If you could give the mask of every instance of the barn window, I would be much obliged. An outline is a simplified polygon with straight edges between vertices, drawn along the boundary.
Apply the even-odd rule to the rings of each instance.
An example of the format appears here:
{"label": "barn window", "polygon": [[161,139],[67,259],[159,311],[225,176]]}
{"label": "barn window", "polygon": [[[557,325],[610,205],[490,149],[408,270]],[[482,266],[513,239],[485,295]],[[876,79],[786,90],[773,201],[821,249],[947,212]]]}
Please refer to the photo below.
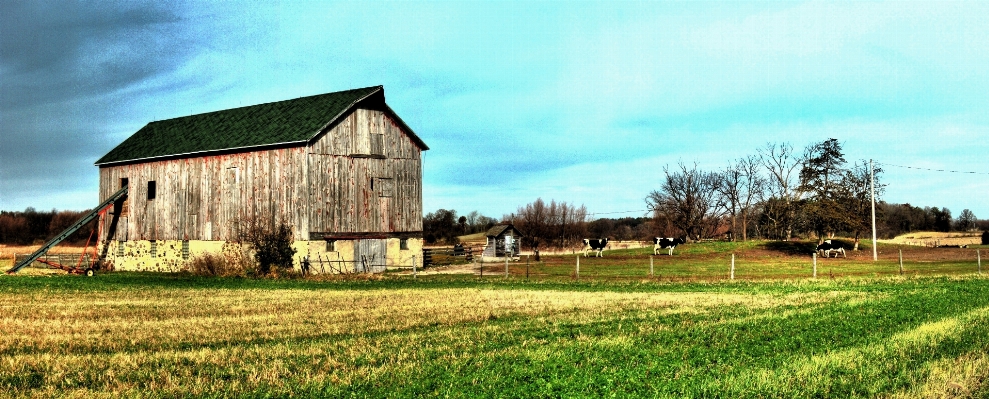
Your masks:
{"label": "barn window", "polygon": [[[128,216],[128,206],[129,202],[126,197],[125,197],[120,206],[119,213],[121,214],[118,216]],[[123,178],[120,178],[120,187],[121,189],[128,186],[129,182],[127,177]]]}
{"label": "barn window", "polygon": [[181,254],[182,252],[182,259],[185,260],[189,259],[189,240],[183,240],[182,243]]}
{"label": "barn window", "polygon": [[326,247],[325,251],[328,252],[332,252],[336,251],[336,240],[335,240],[330,239],[326,240]]}
{"label": "barn window", "polygon": [[380,197],[393,197],[395,192],[394,183],[394,179],[388,178],[376,178],[372,179],[372,183],[371,187],[372,191],[376,191]]}
{"label": "barn window", "polygon": [[117,257],[121,257],[125,256],[125,244],[124,246],[125,241],[121,240],[118,240],[117,245]]}
{"label": "barn window", "polygon": [[154,181],[150,181],[148,182],[147,191],[147,200],[154,200],[156,197],[156,182]]}
{"label": "barn window", "polygon": [[238,167],[228,167],[227,170],[227,182],[229,183],[236,184],[240,183],[240,175]]}
{"label": "barn window", "polygon": [[152,258],[156,258],[157,256],[157,243],[155,240],[151,240],[150,243],[150,257]]}
{"label": "barn window", "polygon": [[408,239],[406,238],[401,238],[400,241],[400,250],[407,250],[409,249],[408,244]]}

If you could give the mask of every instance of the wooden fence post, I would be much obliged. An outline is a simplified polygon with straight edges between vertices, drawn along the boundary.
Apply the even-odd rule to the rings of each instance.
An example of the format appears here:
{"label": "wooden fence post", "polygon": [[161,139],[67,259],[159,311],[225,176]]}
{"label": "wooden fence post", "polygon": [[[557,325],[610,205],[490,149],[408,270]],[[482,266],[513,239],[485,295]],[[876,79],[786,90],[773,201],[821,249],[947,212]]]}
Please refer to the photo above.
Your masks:
{"label": "wooden fence post", "polygon": [[414,279],[417,278],[417,267],[416,263],[417,257],[414,255],[412,258],[413,277]]}
{"label": "wooden fence post", "polygon": [[529,278],[529,255],[527,255],[526,260],[526,280],[530,279]]}
{"label": "wooden fence post", "polygon": [[816,280],[817,274],[817,258],[816,256],[817,252],[816,252],[812,254],[813,264],[813,278],[815,278]]}
{"label": "wooden fence post", "polygon": [[652,254],[650,257],[650,277],[654,277],[654,260]]}
{"label": "wooden fence post", "polygon": [[731,264],[730,279],[733,280],[734,280],[735,276],[735,254],[732,254],[731,260]]}
{"label": "wooden fence post", "polygon": [[576,264],[575,275],[575,279],[579,279],[579,271],[580,261],[580,257],[579,254],[576,258]]}
{"label": "wooden fence post", "polygon": [[978,274],[982,275],[981,270],[981,257],[980,250],[977,249],[977,254],[978,270]]}
{"label": "wooden fence post", "polygon": [[902,275],[903,273],[903,264],[902,249],[900,249],[899,252],[899,274]]}
{"label": "wooden fence post", "polygon": [[[482,254],[482,258],[479,270],[480,276],[479,276],[482,280],[483,278],[483,256]],[[475,261],[475,266],[477,263],[475,259]]]}

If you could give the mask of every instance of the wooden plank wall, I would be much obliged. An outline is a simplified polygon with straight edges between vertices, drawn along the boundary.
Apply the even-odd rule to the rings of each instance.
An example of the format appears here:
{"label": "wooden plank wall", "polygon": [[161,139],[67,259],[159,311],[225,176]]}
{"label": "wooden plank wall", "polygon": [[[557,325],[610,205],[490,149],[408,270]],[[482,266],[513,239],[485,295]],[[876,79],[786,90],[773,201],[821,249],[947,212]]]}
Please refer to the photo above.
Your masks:
{"label": "wooden plank wall", "polygon": [[[100,168],[100,199],[106,198],[119,187],[119,179],[125,177],[129,179],[128,212],[127,223],[120,223],[114,237],[132,240],[230,240],[236,238],[238,222],[252,218],[283,219],[291,225],[296,239],[308,239],[307,213],[301,211],[299,205],[308,202],[304,169],[306,154],[305,147],[292,148],[159,161]],[[156,181],[156,199],[147,200],[148,181]],[[108,217],[104,227],[109,228]]]}
{"label": "wooden plank wall", "polygon": [[[422,232],[421,151],[403,130],[383,111],[357,108],[331,130],[312,144],[309,160],[311,203],[310,232]],[[374,134],[382,134],[384,157],[372,157],[369,137]],[[376,178],[392,179],[394,196],[384,197],[378,187],[371,187]]]}
{"label": "wooden plank wall", "polygon": [[[253,218],[282,219],[292,225],[295,240],[309,240],[309,232],[422,232],[422,183],[420,149],[385,111],[355,108],[328,132],[308,146],[100,167],[100,199],[105,199],[119,188],[120,177],[129,179],[128,213],[118,226],[114,239],[145,240],[229,240],[237,238],[237,222]],[[393,196],[383,196],[379,186],[372,188],[373,180],[389,178],[394,186]],[[383,155],[371,154],[371,134],[382,134]],[[147,200],[148,181],[156,181],[157,195],[154,200]]]}

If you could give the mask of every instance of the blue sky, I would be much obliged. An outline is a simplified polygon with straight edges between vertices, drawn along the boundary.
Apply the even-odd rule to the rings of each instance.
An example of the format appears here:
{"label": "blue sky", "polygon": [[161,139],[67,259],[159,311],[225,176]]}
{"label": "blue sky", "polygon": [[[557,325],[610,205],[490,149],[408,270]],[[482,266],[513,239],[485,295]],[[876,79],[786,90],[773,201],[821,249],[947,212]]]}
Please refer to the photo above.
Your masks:
{"label": "blue sky", "polygon": [[989,55],[989,2],[400,2],[198,2],[0,3],[0,209],[85,209],[97,204],[98,171],[92,162],[150,121],[366,86],[384,85],[388,103],[432,148],[424,156],[424,207],[427,212],[442,208],[500,217],[539,197],[586,205],[589,212],[610,216],[640,216],[645,208],[644,197],[661,184],[663,166],[697,162],[702,169],[717,170],[771,142],[788,142],[799,148],[833,137],[842,142],[848,160],[873,159],[887,164],[982,173],[949,173],[885,166],[886,201],[949,208],[954,216],[969,208],[981,219],[989,218]]}

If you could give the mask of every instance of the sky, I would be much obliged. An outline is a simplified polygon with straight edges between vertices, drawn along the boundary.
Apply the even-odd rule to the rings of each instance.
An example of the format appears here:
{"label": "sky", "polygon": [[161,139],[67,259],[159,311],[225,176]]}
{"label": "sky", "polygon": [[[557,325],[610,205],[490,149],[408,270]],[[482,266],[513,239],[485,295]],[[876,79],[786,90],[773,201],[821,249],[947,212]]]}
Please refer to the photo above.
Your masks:
{"label": "sky", "polygon": [[686,164],[714,172],[770,143],[789,143],[798,149],[833,137],[839,140],[849,162],[872,159],[882,165],[883,201],[949,208],[956,218],[964,208],[987,220],[989,213],[989,2],[589,2],[456,1],[452,2],[8,2],[0,2],[0,210],[84,210],[98,205],[98,169],[93,162],[146,124],[156,120],[383,84],[388,105],[430,146],[423,160],[423,206],[426,213],[442,208],[499,218],[539,198],[586,206],[592,217],[645,216],[645,197],[662,184],[664,168]]}

